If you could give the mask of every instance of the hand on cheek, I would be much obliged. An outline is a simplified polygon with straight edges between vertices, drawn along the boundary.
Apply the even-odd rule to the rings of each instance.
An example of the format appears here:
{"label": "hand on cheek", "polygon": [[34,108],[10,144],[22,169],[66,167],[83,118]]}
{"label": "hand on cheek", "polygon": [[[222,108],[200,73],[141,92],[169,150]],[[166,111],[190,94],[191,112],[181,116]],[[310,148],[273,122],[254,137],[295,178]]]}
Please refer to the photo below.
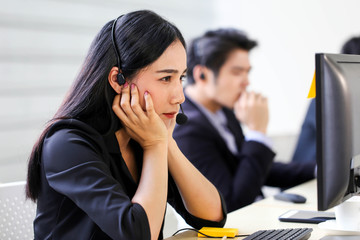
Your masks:
{"label": "hand on cheek", "polygon": [[152,99],[149,93],[145,91],[144,96],[144,102],[145,112],[143,109],[139,101],[139,93],[138,89],[135,84],[132,84],[131,87],[127,84],[125,84],[121,92],[121,95],[117,95],[114,99],[113,106],[113,110],[117,116],[118,116],[129,135],[135,140],[144,148],[150,147],[156,144],[167,140],[167,130],[164,124],[158,115],[155,113],[153,105]]}

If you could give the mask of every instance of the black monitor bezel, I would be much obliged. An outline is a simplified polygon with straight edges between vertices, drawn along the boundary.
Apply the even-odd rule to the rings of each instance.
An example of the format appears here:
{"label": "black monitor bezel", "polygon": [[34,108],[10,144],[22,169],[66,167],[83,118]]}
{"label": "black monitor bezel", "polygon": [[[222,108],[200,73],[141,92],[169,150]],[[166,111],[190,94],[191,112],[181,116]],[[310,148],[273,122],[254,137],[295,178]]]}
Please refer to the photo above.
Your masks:
{"label": "black monitor bezel", "polygon": [[[354,176],[351,168],[352,142],[352,129],[351,121],[351,108],[349,111],[349,105],[350,98],[348,92],[346,81],[346,76],[339,64],[340,63],[360,63],[360,56],[355,55],[319,53],[315,55],[316,71],[316,121],[317,153],[317,179],[318,201],[318,210],[323,211],[333,207],[344,201],[353,195],[354,191]],[[334,82],[335,86],[329,87],[335,89],[335,97],[334,102],[329,101],[327,96],[328,104],[324,99],[324,89],[329,92],[328,83],[323,81],[326,74],[333,74],[332,78],[336,79],[339,83]],[[326,147],[335,154],[339,154],[341,156],[345,156],[345,163],[336,162],[330,153],[323,152]],[[348,122],[337,129],[333,129],[334,132],[330,131],[325,131],[325,127],[329,128],[329,124],[333,124],[341,122]],[[339,172],[329,169],[329,160],[336,164],[330,167],[339,166]],[[337,106],[347,106],[347,109],[331,109]],[[339,184],[342,186],[337,186],[336,179],[337,175],[340,176]],[[339,148],[332,150],[328,147],[332,145]],[[339,114],[337,117],[343,118],[339,122],[335,113]],[[333,116],[325,120],[322,116]],[[336,139],[338,146],[330,139]],[[324,159],[327,153],[327,164]],[[340,99],[340,103],[335,101]],[[334,192],[333,186],[336,190]],[[342,153],[339,152],[343,149]],[[355,186],[355,192],[357,191]]]}

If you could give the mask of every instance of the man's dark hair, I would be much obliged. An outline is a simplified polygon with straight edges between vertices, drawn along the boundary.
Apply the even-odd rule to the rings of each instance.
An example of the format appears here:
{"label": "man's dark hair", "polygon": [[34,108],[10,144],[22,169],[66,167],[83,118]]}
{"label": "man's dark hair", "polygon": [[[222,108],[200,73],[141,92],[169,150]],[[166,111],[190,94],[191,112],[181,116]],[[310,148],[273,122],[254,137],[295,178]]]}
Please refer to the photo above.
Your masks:
{"label": "man's dark hair", "polygon": [[233,50],[240,49],[244,50],[249,51],[257,45],[256,41],[249,39],[246,34],[242,31],[236,29],[230,28],[225,28],[227,29],[222,29],[207,31],[203,36],[196,38],[191,42],[189,48],[188,46],[187,63],[188,70],[187,77],[187,84],[194,84],[193,70],[196,65],[201,65],[206,67],[210,69],[217,75],[221,67],[226,61],[229,55]]}

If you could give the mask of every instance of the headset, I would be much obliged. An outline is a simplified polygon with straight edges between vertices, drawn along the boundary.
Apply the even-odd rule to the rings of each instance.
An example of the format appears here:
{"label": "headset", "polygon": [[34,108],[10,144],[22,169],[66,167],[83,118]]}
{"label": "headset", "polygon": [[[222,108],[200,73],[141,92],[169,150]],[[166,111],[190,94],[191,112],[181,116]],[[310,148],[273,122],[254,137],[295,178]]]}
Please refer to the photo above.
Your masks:
{"label": "headset", "polygon": [[121,71],[121,61],[120,54],[119,54],[115,39],[115,32],[116,24],[117,20],[123,16],[122,14],[121,16],[120,16],[114,20],[112,27],[112,44],[116,55],[118,68],[119,70],[117,77],[117,82],[118,80],[119,85],[121,85],[125,84],[126,81],[124,76]]}

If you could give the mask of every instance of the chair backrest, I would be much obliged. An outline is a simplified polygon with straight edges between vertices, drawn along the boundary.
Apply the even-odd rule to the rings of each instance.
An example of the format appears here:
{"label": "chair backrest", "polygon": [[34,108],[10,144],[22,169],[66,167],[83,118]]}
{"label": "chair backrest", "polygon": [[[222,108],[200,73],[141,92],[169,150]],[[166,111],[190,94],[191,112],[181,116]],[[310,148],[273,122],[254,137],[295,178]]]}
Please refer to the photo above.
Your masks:
{"label": "chair backrest", "polygon": [[36,211],[36,204],[30,200],[26,200],[25,195],[25,181],[16,182],[0,184],[0,240],[17,240],[15,239],[23,240],[34,239],[33,232],[33,221],[35,217]]}

